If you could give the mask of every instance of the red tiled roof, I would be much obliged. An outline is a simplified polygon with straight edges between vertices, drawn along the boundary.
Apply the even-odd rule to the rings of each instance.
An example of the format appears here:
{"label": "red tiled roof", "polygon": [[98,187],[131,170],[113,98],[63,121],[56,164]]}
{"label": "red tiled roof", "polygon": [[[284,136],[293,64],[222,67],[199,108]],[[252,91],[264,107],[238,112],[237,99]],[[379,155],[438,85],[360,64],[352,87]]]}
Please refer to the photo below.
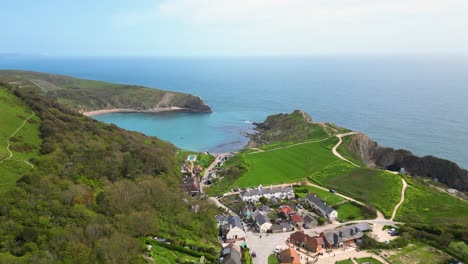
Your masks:
{"label": "red tiled roof", "polygon": [[282,212],[286,215],[290,215],[295,213],[293,209],[292,210],[289,206],[285,205],[282,205],[284,206],[280,206],[280,209],[279,207],[278,212]]}
{"label": "red tiled roof", "polygon": [[305,236],[304,231],[298,231],[294,232],[294,233],[290,235],[290,240],[297,242],[304,242],[308,239],[305,239],[309,236],[307,235],[306,234]]}
{"label": "red tiled roof", "polygon": [[296,223],[303,222],[303,218],[300,216],[296,214],[294,214],[290,216],[292,221]]}
{"label": "red tiled roof", "polygon": [[299,255],[294,249],[290,248],[287,248],[289,249],[283,250],[284,251],[280,252],[279,257],[280,263],[284,264],[286,263],[297,264],[301,264]]}

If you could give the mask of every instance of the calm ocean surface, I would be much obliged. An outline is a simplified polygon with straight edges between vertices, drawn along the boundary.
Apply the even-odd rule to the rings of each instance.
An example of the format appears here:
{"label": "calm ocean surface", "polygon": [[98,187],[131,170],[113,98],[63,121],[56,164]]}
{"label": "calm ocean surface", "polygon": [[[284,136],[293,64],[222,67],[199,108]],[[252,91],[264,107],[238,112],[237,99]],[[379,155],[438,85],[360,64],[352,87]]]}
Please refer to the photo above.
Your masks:
{"label": "calm ocean surface", "polygon": [[96,119],[167,140],[182,148],[200,151],[223,152],[241,149],[248,141],[244,135],[251,127],[248,121],[263,121],[267,115],[301,109],[309,113],[315,121],[326,121],[366,133],[382,145],[407,149],[418,155],[434,155],[455,161],[463,167],[468,169],[468,57],[342,57],[315,57],[201,58],[94,58],[0,57],[0,69],[18,69],[40,71],[120,83],[136,84],[194,94],[202,97],[214,110],[214,114],[195,114],[173,113],[156,115],[152,114],[108,114],[95,117]]}

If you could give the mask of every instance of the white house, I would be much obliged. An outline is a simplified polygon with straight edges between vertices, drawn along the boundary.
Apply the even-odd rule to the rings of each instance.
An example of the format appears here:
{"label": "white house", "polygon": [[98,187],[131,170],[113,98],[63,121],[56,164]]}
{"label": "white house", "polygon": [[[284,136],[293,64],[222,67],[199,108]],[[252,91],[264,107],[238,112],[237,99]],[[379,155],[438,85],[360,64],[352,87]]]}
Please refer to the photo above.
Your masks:
{"label": "white house", "polygon": [[324,203],[322,201],[317,195],[311,194],[309,194],[305,197],[307,201],[308,201],[312,208],[314,208],[319,211],[322,215],[324,217],[328,218],[330,221],[336,219],[338,216],[338,212]]}
{"label": "white house", "polygon": [[295,197],[294,194],[293,188],[289,186],[273,187],[271,187],[263,188],[260,184],[259,187],[255,189],[247,189],[247,190],[240,193],[240,196],[242,200],[246,202],[250,201],[254,202],[258,202],[261,196],[262,197],[263,196],[268,199],[274,198],[281,199],[291,199]]}
{"label": "white house", "polygon": [[268,217],[264,212],[257,210],[256,211],[252,213],[252,217],[260,231],[261,232],[266,232],[271,229],[272,225],[269,218]]}
{"label": "white house", "polygon": [[228,221],[229,229],[228,233],[226,234],[226,238],[228,241],[237,240],[245,240],[246,236],[246,234],[243,228],[243,226],[239,217],[237,216],[231,216],[233,217],[229,217]]}

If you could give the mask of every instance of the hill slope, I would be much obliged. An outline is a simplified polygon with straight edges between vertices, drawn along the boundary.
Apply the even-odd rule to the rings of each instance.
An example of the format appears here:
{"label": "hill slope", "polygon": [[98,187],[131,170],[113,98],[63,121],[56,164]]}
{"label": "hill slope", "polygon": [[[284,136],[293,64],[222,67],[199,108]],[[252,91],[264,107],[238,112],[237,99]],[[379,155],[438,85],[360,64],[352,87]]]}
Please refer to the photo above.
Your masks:
{"label": "hill slope", "polygon": [[0,82],[23,88],[33,88],[42,93],[55,98],[61,103],[76,111],[86,112],[109,109],[120,109],[120,111],[133,112],[185,111],[186,112],[211,112],[210,107],[205,104],[201,98],[192,95],[149,88],[140,86],[119,84],[81,79],[58,75],[26,71],[20,71],[0,70]]}
{"label": "hill slope", "polygon": [[[9,184],[0,197],[0,263],[141,263],[145,248],[143,243],[145,236],[155,236],[169,238],[173,244],[183,246],[195,246],[210,259],[216,253],[217,233],[213,215],[217,209],[204,200],[192,199],[180,190],[180,177],[178,173],[177,149],[170,143],[138,133],[123,130],[113,125],[107,125],[84,116],[59,104],[49,97],[39,95],[36,89],[24,87],[13,92],[13,87],[0,88],[0,99],[8,104],[2,104],[2,110],[9,111],[9,124],[7,128],[2,121],[2,133],[3,139],[33,111],[36,117],[20,130],[21,134],[12,138],[18,146],[31,144],[29,148],[16,148],[13,158],[28,161],[31,165],[27,171],[14,166],[10,171],[13,176],[6,180],[1,174],[0,182]],[[198,214],[192,209],[197,208]]]}

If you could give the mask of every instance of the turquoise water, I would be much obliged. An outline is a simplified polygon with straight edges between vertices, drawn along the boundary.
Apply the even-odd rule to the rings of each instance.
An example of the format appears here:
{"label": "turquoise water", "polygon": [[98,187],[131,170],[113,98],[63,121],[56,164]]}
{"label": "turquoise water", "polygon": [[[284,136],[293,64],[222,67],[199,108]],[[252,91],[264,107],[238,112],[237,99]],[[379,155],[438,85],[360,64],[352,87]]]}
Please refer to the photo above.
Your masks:
{"label": "turquoise water", "polygon": [[121,83],[137,84],[199,95],[213,108],[214,114],[193,114],[173,113],[156,115],[148,114],[108,114],[94,117],[99,120],[168,140],[182,148],[201,151],[221,152],[241,149],[247,141],[244,135],[251,127],[248,121],[262,121],[267,115],[301,109],[307,111],[315,121],[329,121],[348,128],[364,132],[383,145],[410,150],[418,155],[435,155],[455,161],[468,169],[468,74],[468,57],[333,57],[194,58],[0,58],[0,69],[24,69],[48,72]]}

